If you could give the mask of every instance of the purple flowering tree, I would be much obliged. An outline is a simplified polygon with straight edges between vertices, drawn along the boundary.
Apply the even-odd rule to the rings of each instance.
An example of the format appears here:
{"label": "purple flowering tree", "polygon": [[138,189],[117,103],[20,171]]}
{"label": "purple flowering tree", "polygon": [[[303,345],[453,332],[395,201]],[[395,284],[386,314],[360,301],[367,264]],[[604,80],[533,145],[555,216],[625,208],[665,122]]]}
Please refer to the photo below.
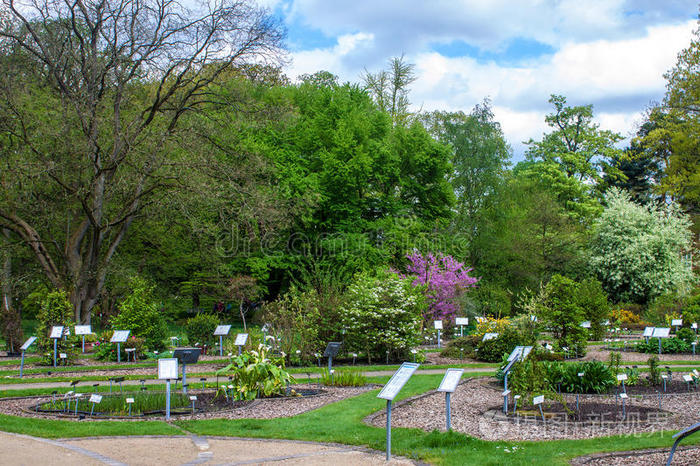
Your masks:
{"label": "purple flowering tree", "polygon": [[456,298],[462,293],[471,288],[475,287],[479,279],[468,275],[472,268],[468,268],[462,263],[450,256],[441,254],[437,256],[430,254],[423,256],[418,250],[405,256],[409,259],[408,276],[414,276],[413,286],[425,286],[425,292],[428,303],[428,308],[424,317],[425,321],[434,320],[448,320],[453,321],[457,309]]}

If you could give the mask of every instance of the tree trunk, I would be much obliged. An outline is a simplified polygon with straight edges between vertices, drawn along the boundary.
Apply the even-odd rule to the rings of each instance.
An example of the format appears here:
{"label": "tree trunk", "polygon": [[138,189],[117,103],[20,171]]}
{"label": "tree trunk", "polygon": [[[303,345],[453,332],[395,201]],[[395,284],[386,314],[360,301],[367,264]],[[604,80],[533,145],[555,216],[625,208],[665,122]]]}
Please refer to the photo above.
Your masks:
{"label": "tree trunk", "polygon": [[247,332],[246,322],[245,318],[245,314],[243,308],[244,301],[242,300],[239,306],[239,311],[243,322],[244,328],[244,332]]}
{"label": "tree trunk", "polygon": [[[0,304],[0,308],[5,312],[9,312],[12,305],[12,287],[10,282],[12,269],[11,256],[9,251],[9,247],[4,248],[5,252],[3,260],[2,271],[0,277],[0,283],[2,283],[2,301]],[[3,240],[9,242],[10,236],[10,231],[4,228],[2,232],[5,239]]]}

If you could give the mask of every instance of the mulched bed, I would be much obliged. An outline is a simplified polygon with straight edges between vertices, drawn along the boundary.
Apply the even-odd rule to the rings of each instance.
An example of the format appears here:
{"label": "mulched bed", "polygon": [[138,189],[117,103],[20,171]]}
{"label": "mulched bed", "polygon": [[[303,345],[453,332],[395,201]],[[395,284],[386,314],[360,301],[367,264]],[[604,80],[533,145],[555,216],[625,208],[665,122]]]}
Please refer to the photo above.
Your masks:
{"label": "mulched bed", "polygon": [[[667,394],[662,397],[662,410],[658,409],[658,396],[631,396],[625,406],[631,411],[626,422],[618,422],[615,407],[615,400],[613,396],[580,395],[580,405],[594,417],[579,422],[571,418],[551,418],[546,422],[542,422],[537,409],[537,416],[524,416],[514,419],[502,415],[502,387],[494,388],[493,379],[484,377],[466,380],[459,385],[457,390],[451,397],[453,430],[487,440],[531,441],[591,438],[614,435],[638,435],[645,436],[658,435],[665,430],[679,430],[697,422],[697,410],[700,403],[700,394],[694,392],[690,394]],[[420,428],[427,431],[445,429],[445,397],[443,393],[430,392],[396,404],[392,412],[392,424],[397,427]],[[366,422],[377,427],[385,426],[386,419],[384,411],[367,417]],[[545,402],[544,410],[560,411],[551,400]],[[575,408],[575,396],[566,394],[565,398],[568,405]],[[512,398],[508,407],[512,409]],[[617,405],[621,415],[621,404]]]}
{"label": "mulched bed", "polygon": [[[362,393],[379,387],[373,384],[362,387],[329,387],[305,384],[291,385],[293,390],[307,394],[299,398],[293,396],[261,399],[250,402],[238,402],[234,404],[219,400],[212,409],[202,412],[182,414],[177,417],[181,419],[199,419],[222,418],[231,419],[250,418],[267,419],[285,417],[289,417],[322,407],[327,404],[362,394]],[[75,417],[62,414],[40,413],[35,412],[32,408],[38,404],[50,401],[52,397],[48,396],[0,399],[0,413],[9,415],[38,418],[54,418],[66,419]],[[187,394],[197,395],[199,401],[203,401],[209,396],[213,397],[214,392],[210,390],[190,389]],[[100,418],[87,419],[79,422],[105,420],[108,416],[100,416]],[[125,420],[140,420],[144,417],[119,418]],[[157,415],[149,419],[161,419],[165,417]]]}

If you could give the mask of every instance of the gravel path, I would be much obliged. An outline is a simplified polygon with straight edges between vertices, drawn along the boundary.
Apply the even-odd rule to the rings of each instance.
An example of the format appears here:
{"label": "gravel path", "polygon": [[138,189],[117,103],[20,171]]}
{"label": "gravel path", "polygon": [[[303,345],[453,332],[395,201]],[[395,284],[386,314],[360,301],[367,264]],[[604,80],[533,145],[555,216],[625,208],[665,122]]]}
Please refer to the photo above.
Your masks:
{"label": "gravel path", "polygon": [[[604,402],[612,405],[609,418],[594,419],[587,423],[579,423],[565,420],[544,422],[530,418],[520,418],[519,422],[501,419],[493,414],[499,412],[503,402],[501,391],[489,384],[490,378],[475,378],[461,383],[451,399],[453,430],[487,440],[533,441],[590,438],[614,435],[648,435],[665,430],[678,430],[697,422],[700,405],[700,394],[694,393],[687,395],[665,395],[663,402],[663,409],[670,412],[671,416],[651,416],[647,418],[632,419],[623,425],[612,421],[614,402],[612,397],[581,396],[581,402]],[[445,397],[443,393],[432,392],[396,404],[392,412],[392,424],[398,427],[418,428],[428,431],[435,429],[445,431]],[[658,408],[658,398],[654,396],[632,397],[627,402],[652,408]],[[378,427],[385,425],[386,420],[384,411],[367,417],[366,422]],[[568,400],[575,405],[575,397]]]}

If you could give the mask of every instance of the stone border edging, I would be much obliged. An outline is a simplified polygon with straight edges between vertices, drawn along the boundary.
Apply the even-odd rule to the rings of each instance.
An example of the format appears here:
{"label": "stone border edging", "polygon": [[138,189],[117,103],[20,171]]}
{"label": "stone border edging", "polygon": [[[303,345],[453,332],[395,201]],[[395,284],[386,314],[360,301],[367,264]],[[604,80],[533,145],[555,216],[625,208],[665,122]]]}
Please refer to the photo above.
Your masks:
{"label": "stone border edging", "polygon": [[[621,451],[602,453],[598,453],[576,457],[570,461],[570,465],[575,466],[582,466],[596,460],[610,458],[617,458],[631,456],[639,457],[650,454],[663,453],[670,453],[670,447],[668,448],[662,448],[638,450]],[[675,452],[691,450],[700,450],[700,446],[693,445],[678,447]]]}

